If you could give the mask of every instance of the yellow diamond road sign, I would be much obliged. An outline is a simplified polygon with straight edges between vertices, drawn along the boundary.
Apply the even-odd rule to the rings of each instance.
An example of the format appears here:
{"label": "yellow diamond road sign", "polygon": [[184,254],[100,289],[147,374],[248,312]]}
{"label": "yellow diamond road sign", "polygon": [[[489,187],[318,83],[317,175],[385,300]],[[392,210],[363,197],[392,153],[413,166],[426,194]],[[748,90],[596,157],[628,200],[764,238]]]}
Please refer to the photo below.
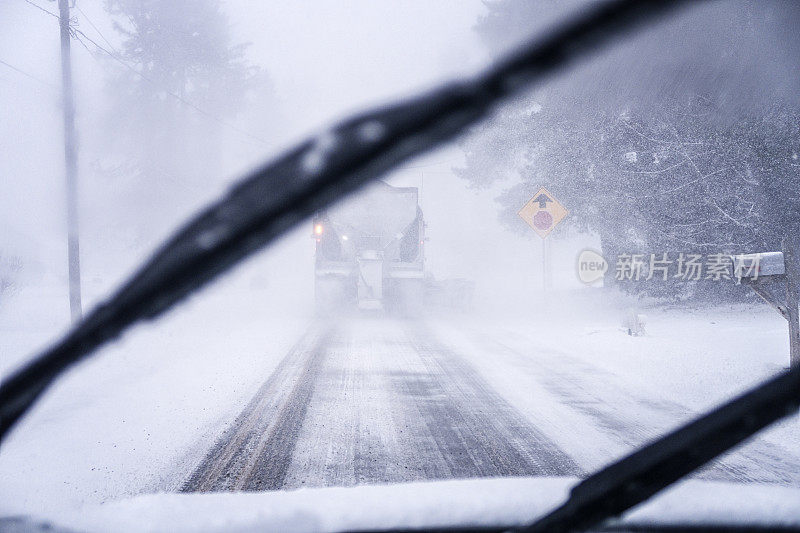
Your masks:
{"label": "yellow diamond road sign", "polygon": [[542,238],[546,238],[549,234],[568,214],[568,210],[559,202],[542,186],[529,201],[517,214]]}

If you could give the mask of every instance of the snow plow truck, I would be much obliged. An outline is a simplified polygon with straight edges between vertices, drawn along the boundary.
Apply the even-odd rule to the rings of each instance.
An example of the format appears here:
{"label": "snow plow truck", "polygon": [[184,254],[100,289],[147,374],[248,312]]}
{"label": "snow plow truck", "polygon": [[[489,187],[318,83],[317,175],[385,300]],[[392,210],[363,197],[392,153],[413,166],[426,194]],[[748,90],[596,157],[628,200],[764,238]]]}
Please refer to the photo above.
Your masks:
{"label": "snow plow truck", "polygon": [[424,260],[425,224],[418,200],[418,189],[414,187],[394,187],[381,180],[361,194],[351,197],[313,218],[313,235],[316,241],[315,264],[315,300],[318,313],[325,314],[349,310],[372,310],[413,316],[422,311],[425,289]]}

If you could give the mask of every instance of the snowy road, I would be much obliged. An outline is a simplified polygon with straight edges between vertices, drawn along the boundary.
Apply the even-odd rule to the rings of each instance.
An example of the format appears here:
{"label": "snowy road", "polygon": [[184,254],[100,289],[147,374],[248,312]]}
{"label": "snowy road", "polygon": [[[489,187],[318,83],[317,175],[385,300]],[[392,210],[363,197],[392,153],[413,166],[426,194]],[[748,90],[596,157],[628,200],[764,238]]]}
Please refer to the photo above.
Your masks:
{"label": "snowy road", "polygon": [[374,324],[362,330],[350,324],[314,329],[292,350],[220,442],[185,485],[185,490],[264,490],[325,485],[347,485],[433,479],[498,476],[579,475],[582,470],[550,440],[528,422],[487,384],[465,361],[435,340],[421,325],[391,322]]}
{"label": "snowy road", "polygon": [[[450,336],[422,323],[363,319],[329,324],[316,324],[299,340],[182,486],[183,491],[258,490],[290,489],[305,486],[340,486],[470,477],[583,475],[597,466],[590,459],[593,451],[608,449],[603,463],[636,446],[693,414],[679,402],[628,386],[619,376],[571,355],[546,350],[520,351],[513,339],[466,331],[459,333],[462,342],[450,342]],[[800,484],[800,458],[773,443],[759,440],[718,462],[698,475],[706,479]],[[526,399],[531,409],[519,409],[507,390],[493,383],[486,368],[498,369],[517,378],[515,395]],[[565,445],[565,426],[570,428],[569,445]]]}

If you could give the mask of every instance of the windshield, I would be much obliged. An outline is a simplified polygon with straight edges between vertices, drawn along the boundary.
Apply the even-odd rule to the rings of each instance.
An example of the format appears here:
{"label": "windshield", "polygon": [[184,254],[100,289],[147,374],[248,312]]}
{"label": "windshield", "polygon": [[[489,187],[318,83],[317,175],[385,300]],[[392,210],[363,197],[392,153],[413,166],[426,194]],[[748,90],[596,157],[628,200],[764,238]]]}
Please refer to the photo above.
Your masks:
{"label": "windshield", "polygon": [[[57,517],[84,506],[155,493],[282,491],[308,487],[351,487],[476,478],[561,478],[576,481],[800,361],[796,282],[799,136],[797,6],[790,2],[722,2],[693,7],[627,38],[503,104],[455,140],[395,168],[337,204],[312,209],[274,244],[157,320],[139,325],[67,374],[9,434],[0,449],[0,516],[39,515]],[[13,0],[0,7],[0,84],[3,193],[0,203],[0,376],[9,376],[116,290],[135,269],[191,214],[231,189],[241,175],[307,136],[314,138],[300,165],[308,177],[324,173],[344,138],[324,128],[354,112],[400,100],[453,79],[466,79],[558,21],[596,4],[589,2],[357,2],[273,3],[109,0],[103,3]],[[791,417],[691,475],[725,491],[746,486],[766,499],[776,489],[800,489],[800,429]],[[212,251],[232,226],[222,223],[195,235],[196,247]],[[386,136],[388,120],[363,123],[356,134],[367,145]],[[280,186],[247,190],[253,203],[282,199],[287,192]]]}

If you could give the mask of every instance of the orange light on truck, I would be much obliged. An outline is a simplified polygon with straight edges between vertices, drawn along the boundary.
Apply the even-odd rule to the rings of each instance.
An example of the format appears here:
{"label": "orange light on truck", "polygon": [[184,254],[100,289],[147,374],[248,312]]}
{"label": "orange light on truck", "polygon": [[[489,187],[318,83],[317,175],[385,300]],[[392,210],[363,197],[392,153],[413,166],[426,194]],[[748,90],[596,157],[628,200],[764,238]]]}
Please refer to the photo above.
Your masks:
{"label": "orange light on truck", "polygon": [[320,235],[323,233],[323,228],[322,224],[316,224],[314,228],[314,233],[319,236]]}

